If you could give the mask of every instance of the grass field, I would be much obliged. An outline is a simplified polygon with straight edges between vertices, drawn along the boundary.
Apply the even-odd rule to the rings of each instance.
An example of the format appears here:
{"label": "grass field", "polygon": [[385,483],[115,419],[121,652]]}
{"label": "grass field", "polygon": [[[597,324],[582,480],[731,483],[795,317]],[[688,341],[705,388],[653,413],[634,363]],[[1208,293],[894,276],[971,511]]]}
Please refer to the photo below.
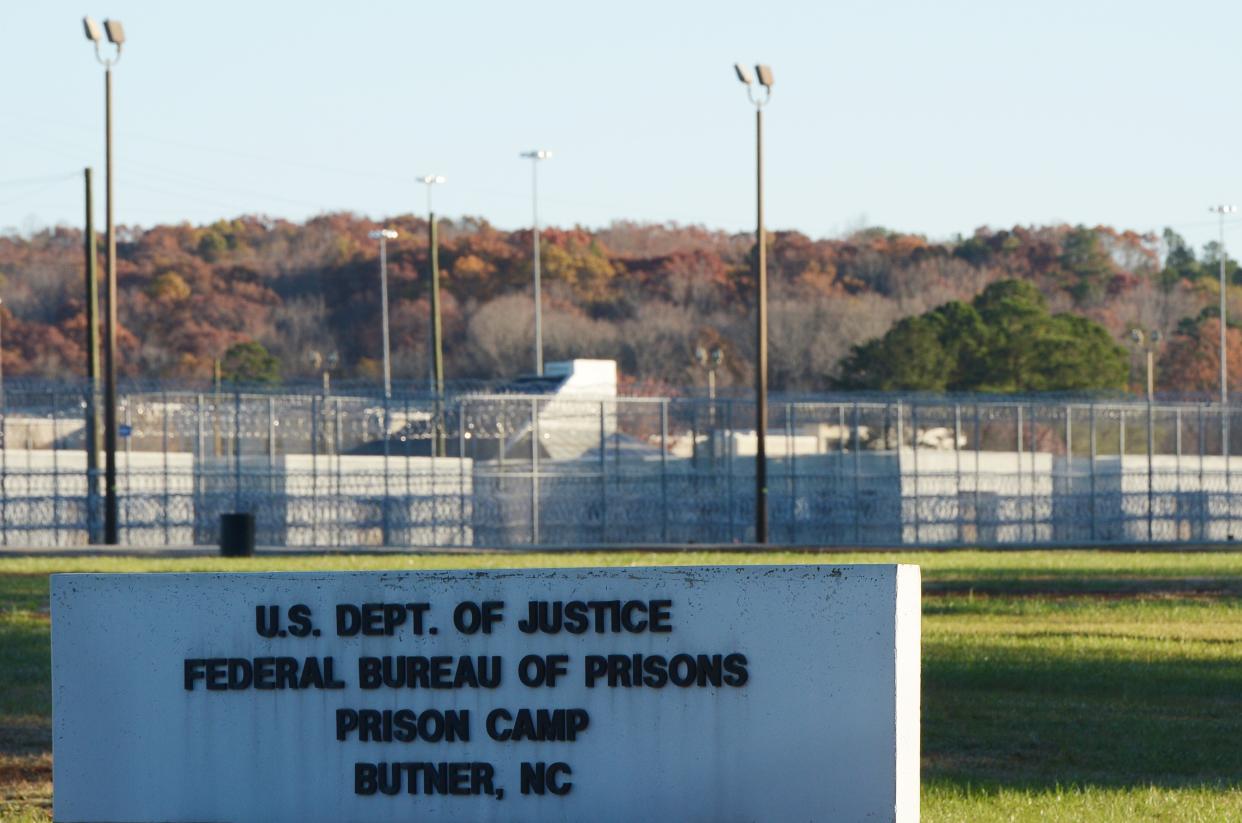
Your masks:
{"label": "grass field", "polygon": [[923,566],[923,819],[929,821],[1242,821],[1242,603],[1242,553],[1139,554],[1102,552],[981,552],[865,554],[592,554],[284,557],[247,559],[0,558],[0,820],[50,820],[50,690],[48,573],[60,571],[210,571],[686,564],[909,562]]}

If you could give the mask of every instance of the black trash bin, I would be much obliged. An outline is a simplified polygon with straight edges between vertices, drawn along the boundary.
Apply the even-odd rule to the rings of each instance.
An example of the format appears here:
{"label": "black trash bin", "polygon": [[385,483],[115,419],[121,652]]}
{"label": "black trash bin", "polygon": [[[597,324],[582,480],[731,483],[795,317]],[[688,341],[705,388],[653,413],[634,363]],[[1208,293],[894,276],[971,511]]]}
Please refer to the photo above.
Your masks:
{"label": "black trash bin", "polygon": [[222,556],[229,557],[246,557],[254,555],[255,541],[255,519],[253,514],[247,513],[226,513],[221,515],[220,532],[220,551]]}

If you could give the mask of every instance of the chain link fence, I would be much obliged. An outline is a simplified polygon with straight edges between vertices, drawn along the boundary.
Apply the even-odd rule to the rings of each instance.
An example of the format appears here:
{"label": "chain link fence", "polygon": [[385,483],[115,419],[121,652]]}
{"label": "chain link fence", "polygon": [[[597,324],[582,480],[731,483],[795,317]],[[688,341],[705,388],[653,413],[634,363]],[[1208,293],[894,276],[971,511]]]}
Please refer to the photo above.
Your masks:
{"label": "chain link fence", "polygon": [[[748,543],[754,535],[754,406],[749,400],[460,394],[437,401],[425,395],[399,396],[137,390],[121,393],[117,492],[123,545],[214,545],[223,512],[252,512],[260,545],[299,547],[587,546]],[[1124,545],[1151,543],[1227,543],[1242,533],[1242,461],[1242,424],[1237,409],[1211,404],[868,398],[773,401],[767,438],[770,536],[774,543],[817,546]],[[87,428],[92,396],[79,386],[6,387],[0,407],[0,546],[80,546],[101,539],[103,455],[88,467]]]}

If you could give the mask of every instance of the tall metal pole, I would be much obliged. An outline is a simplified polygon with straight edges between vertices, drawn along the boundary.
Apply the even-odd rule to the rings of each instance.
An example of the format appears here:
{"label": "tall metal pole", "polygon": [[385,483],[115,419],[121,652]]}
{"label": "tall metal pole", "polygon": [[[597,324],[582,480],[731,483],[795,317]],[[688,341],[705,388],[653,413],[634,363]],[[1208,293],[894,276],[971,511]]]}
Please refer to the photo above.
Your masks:
{"label": "tall metal pole", "polygon": [[[767,379],[768,375],[766,238],[763,207],[763,126],[762,109],[770,99],[773,82],[773,74],[770,66],[763,64],[756,65],[754,74],[740,63],[733,66],[738,78],[747,88],[748,99],[756,106],[756,152],[757,218],[755,266],[756,286],[756,396],[755,543],[766,544],[768,539],[768,494],[766,452],[766,437],[768,422],[768,406]],[[762,91],[757,96],[755,84],[756,76]]]}
{"label": "tall metal pole", "polygon": [[[435,406],[435,457],[445,457],[445,437],[442,409],[444,386],[440,292],[440,281],[438,261],[438,244],[437,221],[434,213],[429,209],[429,235],[431,270],[431,298],[434,394]],[[428,196],[430,206],[431,189],[429,185]]]}
{"label": "tall metal pole", "polygon": [[757,543],[764,544],[768,538],[768,498],[766,452],[766,437],[768,418],[767,375],[768,370],[767,325],[766,242],[763,207],[763,131],[762,108],[756,108],[757,206],[756,255],[757,305],[756,428],[757,445],[756,458],[756,513],[755,538]]}
{"label": "tall metal pole", "polygon": [[1222,407],[1226,405],[1228,397],[1227,378],[1227,355],[1226,336],[1227,316],[1226,293],[1226,268],[1224,238],[1224,220],[1227,207],[1220,207],[1218,211],[1219,217],[1219,245],[1218,252],[1220,259],[1219,263],[1220,315],[1220,395]]}
{"label": "tall metal pole", "polygon": [[384,396],[391,399],[391,374],[388,295],[387,279],[386,248],[387,232],[381,232],[379,236],[380,246],[382,333]]}
{"label": "tall metal pole", "polygon": [[533,281],[535,352],[535,367],[537,375],[544,375],[543,359],[542,329],[540,230],[538,211],[538,193],[537,182],[538,156],[532,158],[532,200],[533,222]]}
{"label": "tall metal pole", "polygon": [[112,86],[111,65],[105,71],[105,129],[106,274],[106,298],[107,308],[104,344],[105,378],[105,419],[104,423],[105,475],[105,499],[104,542],[110,546],[119,543],[116,452],[118,428],[117,423],[116,351],[117,305],[116,258],[116,241],[114,219],[114,203],[112,135]]}
{"label": "tall metal pole", "polygon": [[1225,216],[1237,212],[1237,205],[1217,205],[1208,209],[1218,215],[1219,235],[1218,253],[1219,257],[1219,299],[1220,345],[1219,357],[1220,361],[1220,401],[1223,408],[1228,402],[1227,372],[1227,305],[1226,260],[1224,240],[1224,226]]}
{"label": "tall metal pole", "polygon": [[85,263],[86,344],[88,388],[85,434],[86,446],[88,530],[88,542],[93,543],[98,541],[98,524],[96,519],[98,494],[98,460],[100,445],[98,418],[99,390],[99,345],[98,258],[93,215],[93,170],[87,167],[84,171],[85,195],[85,239],[84,243]]}
{"label": "tall metal pole", "polygon": [[532,163],[533,265],[533,283],[535,342],[535,364],[536,374],[542,375],[544,371],[542,333],[541,266],[540,241],[540,227],[538,209],[538,178],[537,173],[539,161],[551,159],[553,152],[541,149],[521,153],[520,157],[530,159]]}

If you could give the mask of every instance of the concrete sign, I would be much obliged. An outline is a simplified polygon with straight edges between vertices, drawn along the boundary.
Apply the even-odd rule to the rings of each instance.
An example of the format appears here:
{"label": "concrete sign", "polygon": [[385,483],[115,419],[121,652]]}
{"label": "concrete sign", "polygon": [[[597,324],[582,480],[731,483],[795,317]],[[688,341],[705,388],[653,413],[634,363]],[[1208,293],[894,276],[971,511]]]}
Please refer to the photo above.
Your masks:
{"label": "concrete sign", "polygon": [[918,820],[920,583],[918,567],[810,565],[356,573],[53,575],[52,602],[55,819],[66,821],[769,821]]}

